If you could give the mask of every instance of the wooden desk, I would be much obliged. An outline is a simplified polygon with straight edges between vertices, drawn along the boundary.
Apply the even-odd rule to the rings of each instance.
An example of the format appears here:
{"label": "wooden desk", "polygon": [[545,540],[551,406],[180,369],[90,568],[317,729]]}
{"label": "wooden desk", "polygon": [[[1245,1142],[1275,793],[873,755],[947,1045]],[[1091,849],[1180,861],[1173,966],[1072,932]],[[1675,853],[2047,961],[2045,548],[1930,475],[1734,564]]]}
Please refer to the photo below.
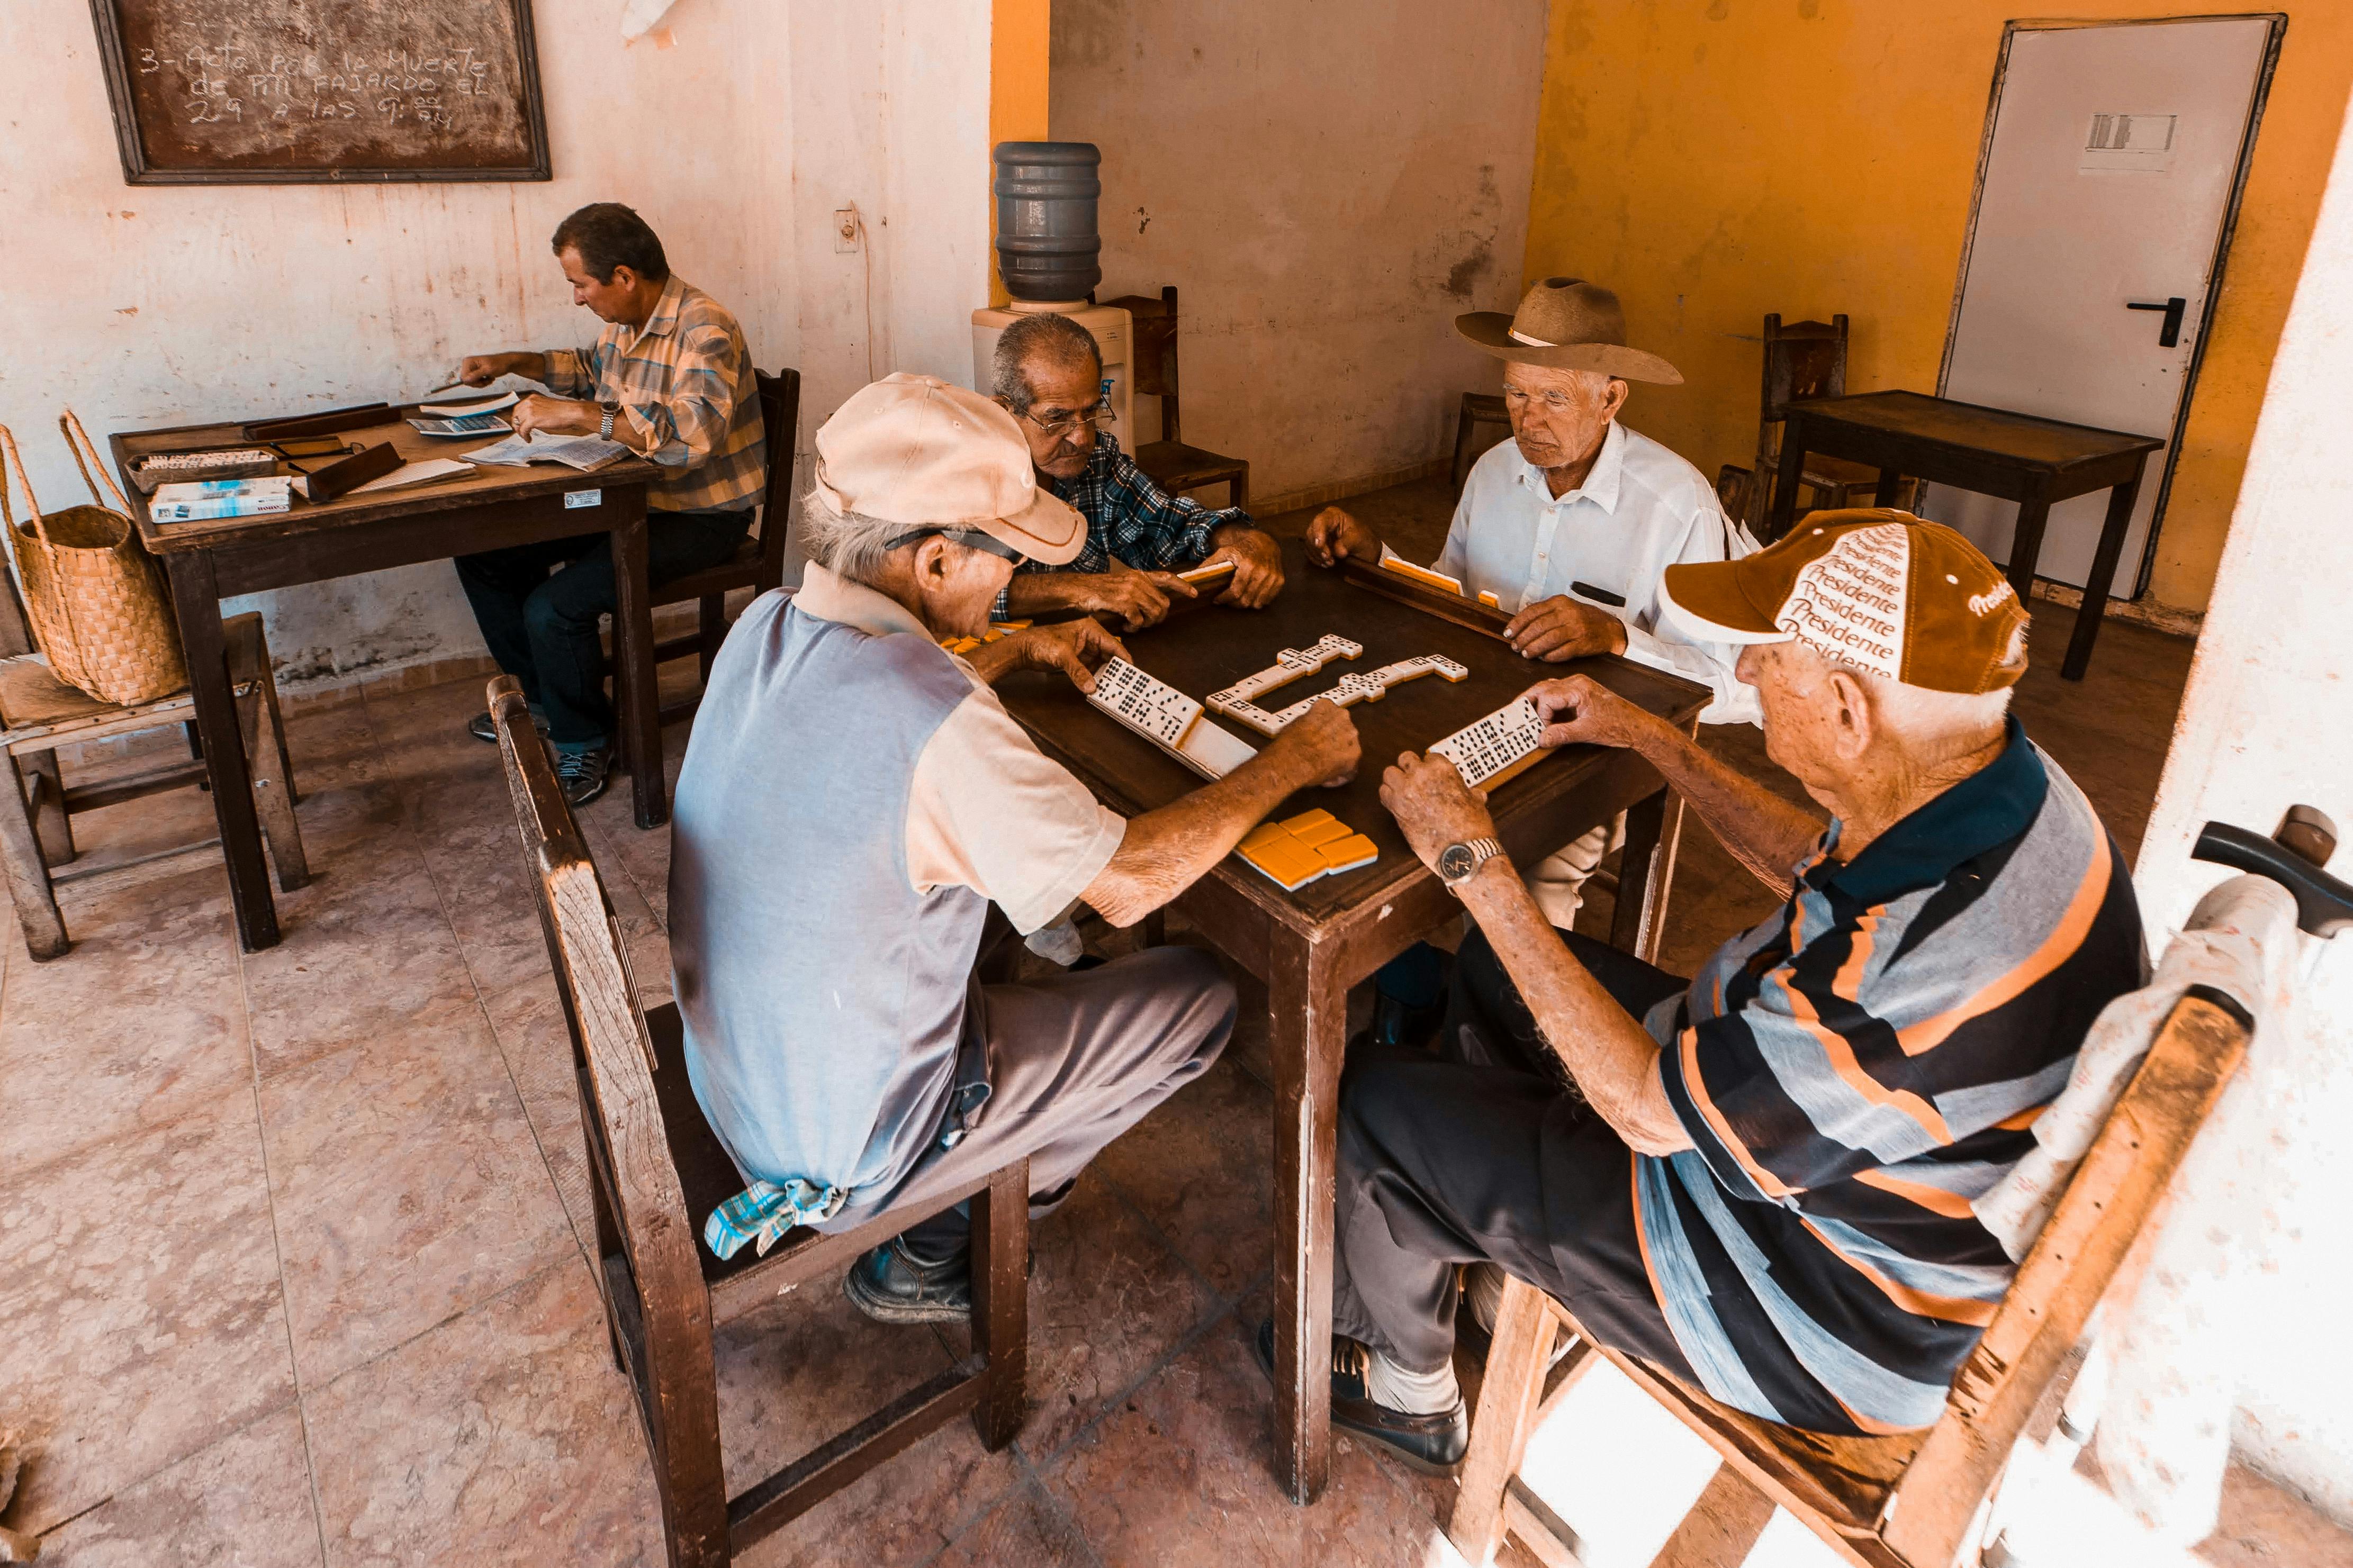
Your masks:
{"label": "wooden desk", "polygon": [[2112,492],[2083,602],[2060,673],[2067,679],[2080,679],[2088,665],[2149,453],[2163,447],[2162,439],[2079,426],[1899,390],[1799,402],[1789,405],[1767,540],[1781,539],[1792,524],[1799,479],[1809,451],[1845,458],[1878,468],[1877,504],[1888,505],[1905,477],[1919,478],[2020,503],[2007,575],[2022,604],[2028,603],[2049,508],[2054,503],[2105,488]]}
{"label": "wooden desk", "polygon": [[[1268,984],[1275,1084],[1277,1461],[1281,1481],[1296,1502],[1313,1501],[1327,1478],[1335,1115],[1349,987],[1461,911],[1461,906],[1414,855],[1377,795],[1381,772],[1402,750],[1422,750],[1553,675],[1581,671],[1688,731],[1710,696],[1705,689],[1615,658],[1550,666],[1522,659],[1501,642],[1345,584],[1336,573],[1307,567],[1299,541],[1284,540],[1286,590],[1263,612],[1200,608],[1124,639],[1141,668],[1198,699],[1274,661],[1275,653],[1336,632],[1364,645],[1364,654],[1273,693],[1280,706],[1330,688],[1342,674],[1421,654],[1446,654],[1472,671],[1460,685],[1429,676],[1352,709],[1363,743],[1360,771],[1349,785],[1293,795],[1282,814],[1322,805],[1377,844],[1377,863],[1288,892],[1230,856],[1175,901],[1205,938]],[[1492,799],[1500,839],[1523,868],[1627,810],[1628,831],[1613,942],[1649,958],[1656,954],[1682,809],[1655,772],[1632,752],[1582,747],[1565,750],[1503,786]],[[1046,751],[1087,783],[1108,805],[1131,816],[1174,801],[1203,782],[1155,746],[1088,704],[1062,676],[1024,671],[997,684],[1008,708]],[[1229,723],[1229,731],[1263,746],[1265,738]]]}
{"label": "wooden desk", "polygon": [[[549,463],[522,469],[491,468],[433,485],[311,504],[298,499],[288,513],[158,525],[128,479],[129,462],[149,453],[249,445],[234,423],[121,433],[110,442],[143,542],[165,565],[191,677],[191,686],[242,944],[248,952],[269,948],[280,940],[223,655],[221,598],[522,543],[603,531],[610,532],[617,588],[615,642],[622,749],[632,771],[638,826],[649,828],[668,819],[658,723],[646,549],[646,487],[660,471],[649,461],[630,458],[590,475]],[[364,446],[391,439],[406,459],[455,456],[497,439],[444,440],[425,437],[396,418],[392,424],[343,433],[340,438]],[[567,507],[566,495],[596,491],[595,504]]]}

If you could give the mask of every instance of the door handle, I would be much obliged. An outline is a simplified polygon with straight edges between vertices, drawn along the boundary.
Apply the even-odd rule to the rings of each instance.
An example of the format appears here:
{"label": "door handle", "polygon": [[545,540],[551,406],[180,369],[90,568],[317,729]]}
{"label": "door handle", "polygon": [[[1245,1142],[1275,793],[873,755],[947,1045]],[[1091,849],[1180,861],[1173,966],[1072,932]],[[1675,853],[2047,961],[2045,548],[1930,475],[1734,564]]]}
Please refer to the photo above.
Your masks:
{"label": "door handle", "polygon": [[2134,310],[2163,311],[2163,317],[2158,345],[2169,348],[2179,345],[2180,329],[2186,310],[2187,300],[2181,297],[2173,297],[2162,301],[2127,301],[2126,308]]}

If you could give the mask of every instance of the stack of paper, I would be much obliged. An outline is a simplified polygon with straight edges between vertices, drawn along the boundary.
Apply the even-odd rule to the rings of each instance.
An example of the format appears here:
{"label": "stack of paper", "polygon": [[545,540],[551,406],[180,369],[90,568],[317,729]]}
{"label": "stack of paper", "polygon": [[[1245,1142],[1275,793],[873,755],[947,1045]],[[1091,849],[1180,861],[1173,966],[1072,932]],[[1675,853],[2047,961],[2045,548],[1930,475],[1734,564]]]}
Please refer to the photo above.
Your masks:
{"label": "stack of paper", "polygon": [[515,437],[461,455],[467,463],[522,468],[535,462],[556,462],[584,472],[601,468],[628,455],[629,450],[619,443],[587,436],[576,437],[541,436],[534,437]]}

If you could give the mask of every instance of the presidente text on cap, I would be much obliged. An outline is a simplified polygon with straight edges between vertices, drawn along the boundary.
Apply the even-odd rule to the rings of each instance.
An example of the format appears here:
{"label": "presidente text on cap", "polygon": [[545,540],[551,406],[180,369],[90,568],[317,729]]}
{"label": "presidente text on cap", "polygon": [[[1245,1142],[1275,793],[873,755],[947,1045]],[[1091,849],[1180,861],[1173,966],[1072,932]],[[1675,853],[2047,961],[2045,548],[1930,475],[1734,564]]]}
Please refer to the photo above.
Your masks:
{"label": "presidente text on cap", "polygon": [[1624,314],[1617,295],[1607,288],[1581,279],[1556,277],[1543,279],[1528,290],[1513,316],[1493,311],[1466,313],[1456,318],[1456,329],[1462,337],[1494,357],[1541,366],[1600,372],[1616,378],[1679,385],[1683,379],[1673,366],[1658,356],[1628,346]]}
{"label": "presidente text on cap", "polygon": [[1662,594],[1669,612],[1694,637],[1736,645],[1801,640],[1841,661],[1911,686],[1969,695],[2010,687],[2025,672],[2028,614],[2009,581],[1965,537],[1948,527],[1893,510],[1859,509],[1810,513],[1782,541],[1740,560],[1670,565],[1662,575]]}
{"label": "presidente text on cap", "polygon": [[991,400],[933,376],[900,372],[871,384],[845,401],[816,435],[816,487],[836,510],[916,527],[964,528],[982,531],[1035,560],[1057,566],[1073,560],[1086,542],[1085,521],[1072,507],[1038,487],[1029,451],[1009,413]]}

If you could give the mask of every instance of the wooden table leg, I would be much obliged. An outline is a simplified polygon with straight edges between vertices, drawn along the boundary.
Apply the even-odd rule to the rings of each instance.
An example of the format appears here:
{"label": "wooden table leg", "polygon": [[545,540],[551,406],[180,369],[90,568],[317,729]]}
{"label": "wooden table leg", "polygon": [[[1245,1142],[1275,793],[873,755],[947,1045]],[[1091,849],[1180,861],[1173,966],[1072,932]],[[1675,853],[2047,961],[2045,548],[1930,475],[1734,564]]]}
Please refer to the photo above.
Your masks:
{"label": "wooden table leg", "polygon": [[1904,484],[1904,477],[1899,469],[1883,468],[1878,470],[1873,497],[1874,505],[1881,508],[1893,508]]}
{"label": "wooden table leg", "polygon": [[2082,680],[2100,628],[2126,533],[2129,529],[2146,462],[2146,458],[2127,482],[2114,487],[2076,620],[2062,666],[2062,678],[2071,680]]}
{"label": "wooden table leg", "polygon": [[1683,816],[1683,803],[1677,793],[1664,788],[1629,808],[1610,936],[1612,945],[1655,965],[1662,945],[1664,919]]}
{"label": "wooden table leg", "polygon": [[1276,1274],[1274,1286],[1276,1462],[1278,1480],[1294,1503],[1312,1503],[1323,1491],[1330,1472],[1329,1410],[1337,1092],[1346,1026],[1346,987],[1339,982],[1331,950],[1284,945],[1273,954],[1269,986],[1275,1097]]}
{"label": "wooden table leg", "polygon": [[1794,523],[1798,493],[1803,479],[1803,468],[1806,452],[1803,421],[1793,414],[1785,421],[1778,470],[1773,481],[1774,489],[1764,542],[1768,544],[1785,536]]}
{"label": "wooden table leg", "polygon": [[610,531],[617,591],[615,651],[621,745],[632,774],[635,823],[640,828],[651,828],[668,821],[647,556],[647,520],[640,503],[631,509],[638,514]]}
{"label": "wooden table leg", "polygon": [[2031,608],[2031,590],[2050,505],[2042,487],[2039,483],[2032,493],[2020,504],[2006,574],[2021,604]]}
{"label": "wooden table leg", "polygon": [[165,558],[174,608],[190,676],[191,691],[242,947],[249,952],[273,947],[280,939],[237,710],[227,665],[225,639],[212,559],[204,551],[173,552]]}

